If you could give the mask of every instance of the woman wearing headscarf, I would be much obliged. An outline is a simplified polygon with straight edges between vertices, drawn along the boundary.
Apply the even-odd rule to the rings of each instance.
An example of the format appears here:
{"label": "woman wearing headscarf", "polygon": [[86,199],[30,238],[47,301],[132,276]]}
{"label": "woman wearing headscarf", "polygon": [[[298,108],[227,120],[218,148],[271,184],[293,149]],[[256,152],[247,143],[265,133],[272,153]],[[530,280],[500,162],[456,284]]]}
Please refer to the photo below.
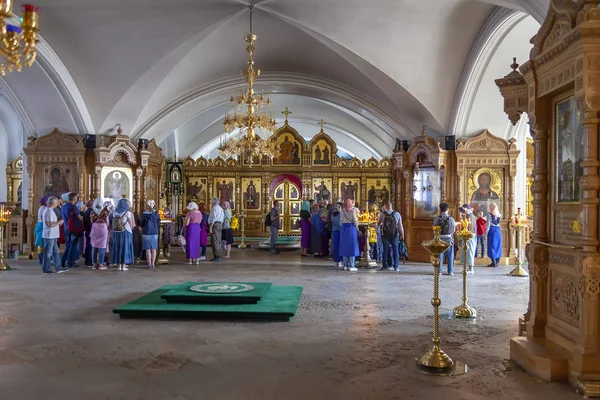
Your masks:
{"label": "woman wearing headscarf", "polygon": [[108,246],[109,236],[109,223],[110,207],[112,203],[108,202],[103,203],[101,198],[99,198],[94,201],[93,210],[91,216],[92,225],[90,235],[90,241],[92,248],[92,253],[91,257],[94,269],[101,270],[106,270],[108,267],[105,262],[105,257]]}
{"label": "woman wearing headscarf", "polygon": [[112,200],[108,200],[104,202],[104,207],[108,212],[109,217],[108,218],[108,241],[106,249],[106,265],[111,266],[111,250],[113,246],[113,231],[111,222],[111,218],[113,211],[114,213],[115,208],[114,204]]}
{"label": "woman wearing headscarf", "polygon": [[302,206],[300,213],[300,228],[302,233],[301,238],[301,245],[302,251],[301,256],[307,257],[310,250],[311,244],[311,224],[310,203],[307,201],[303,201]]}
{"label": "woman wearing headscarf", "polygon": [[40,199],[40,206],[37,213],[37,221],[35,229],[35,244],[38,248],[38,260],[41,265],[43,258],[43,214],[47,207],[46,204],[49,197],[45,196]]}
{"label": "woman wearing headscarf", "polygon": [[130,202],[126,199],[120,199],[115,210],[112,214],[113,246],[111,256],[111,262],[118,266],[118,271],[128,271],[127,265],[132,265],[134,262],[133,235],[133,230],[135,226],[134,216],[130,210]]}
{"label": "woman wearing headscarf", "polygon": [[200,225],[203,219],[202,213],[198,209],[198,205],[194,202],[190,202],[187,207],[188,211],[184,221],[186,244],[185,248],[186,250],[186,256],[189,261],[189,264],[198,264],[200,256]]}
{"label": "woman wearing headscarf", "polygon": [[147,209],[142,215],[141,221],[142,231],[142,242],[143,248],[146,252],[147,265],[151,269],[155,268],[158,245],[158,239],[160,219],[158,212],[154,209],[156,204],[154,200],[149,200],[147,203]]}
{"label": "woman wearing headscarf", "polygon": [[234,241],[233,233],[233,229],[231,227],[231,221],[233,216],[230,204],[228,201],[224,201],[223,204],[224,216],[224,220],[222,230],[222,241],[225,241],[226,247],[226,254],[223,258],[230,258],[231,248]]}
{"label": "woman wearing headscarf", "polygon": [[[54,208],[54,211],[57,217],[57,221],[64,221],[64,219],[62,213],[62,207],[64,203],[63,199],[65,195],[63,193],[63,195],[58,201],[58,206]],[[60,232],[60,236],[58,241],[58,245],[64,244],[66,243],[64,223],[63,222],[63,226],[61,226],[59,230]],[[68,192],[67,194],[67,200],[68,198]]]}
{"label": "woman wearing headscarf", "polygon": [[143,259],[145,259],[145,254],[143,250],[142,238],[141,227],[141,219],[139,215],[134,211],[132,211],[135,227],[132,232],[134,255],[134,262],[138,262]]}
{"label": "woman wearing headscarf", "polygon": [[206,204],[202,201],[199,205],[199,210],[202,215],[202,220],[200,224],[200,238],[201,254],[199,258],[201,260],[206,260],[206,252],[208,241],[208,220],[209,216],[206,212]]}
{"label": "woman wearing headscarf", "polygon": [[322,257],[323,249],[323,236],[325,228],[325,223],[321,217],[319,205],[315,203],[311,205],[311,233],[310,237],[311,239],[311,250],[315,257]]}
{"label": "woman wearing headscarf", "polygon": [[342,266],[342,258],[340,255],[340,245],[341,223],[341,217],[342,205],[339,203],[337,203],[332,206],[333,210],[330,217],[331,221],[332,237],[332,244],[333,260],[336,264],[336,267],[341,268]]}
{"label": "woman wearing headscarf", "polygon": [[340,248],[339,253],[343,260],[344,270],[352,271],[353,272],[358,270],[355,267],[355,258],[359,255],[358,242],[358,218],[352,199],[346,199],[344,206],[340,213],[340,220],[341,224],[340,233]]}
{"label": "woman wearing headscarf", "polygon": [[487,231],[488,257],[492,260],[488,267],[497,267],[502,256],[502,237],[500,227],[501,216],[498,207],[494,202],[489,205],[489,214],[487,218]]}

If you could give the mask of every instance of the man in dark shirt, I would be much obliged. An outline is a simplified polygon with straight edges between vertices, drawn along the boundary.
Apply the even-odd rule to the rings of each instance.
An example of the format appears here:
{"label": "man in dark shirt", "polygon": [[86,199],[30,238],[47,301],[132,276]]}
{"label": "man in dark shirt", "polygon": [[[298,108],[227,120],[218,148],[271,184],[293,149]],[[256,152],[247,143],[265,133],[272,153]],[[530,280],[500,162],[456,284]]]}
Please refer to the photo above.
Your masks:
{"label": "man in dark shirt", "polygon": [[86,204],[87,209],[83,214],[83,223],[85,235],[85,248],[84,252],[85,258],[85,265],[90,268],[93,267],[93,264],[91,255],[92,251],[91,240],[90,236],[92,227],[91,214],[93,210],[93,201],[89,200]]}
{"label": "man in dark shirt", "polygon": [[281,226],[281,220],[278,208],[279,204],[279,201],[275,200],[273,204],[273,208],[270,212],[271,223],[270,228],[270,249],[269,254],[278,254],[275,248],[278,232]]}

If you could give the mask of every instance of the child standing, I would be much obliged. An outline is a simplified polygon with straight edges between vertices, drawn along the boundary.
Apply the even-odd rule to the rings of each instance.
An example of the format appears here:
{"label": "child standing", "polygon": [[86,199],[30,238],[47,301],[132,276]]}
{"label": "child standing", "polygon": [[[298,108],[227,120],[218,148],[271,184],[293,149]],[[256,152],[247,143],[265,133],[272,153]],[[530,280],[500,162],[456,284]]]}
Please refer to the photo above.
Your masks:
{"label": "child standing", "polygon": [[476,222],[477,228],[476,235],[477,233],[477,244],[475,252],[475,256],[477,256],[480,243],[481,245],[481,257],[485,257],[486,247],[486,230],[487,220],[483,217],[483,213],[481,211],[477,211],[477,218]]}

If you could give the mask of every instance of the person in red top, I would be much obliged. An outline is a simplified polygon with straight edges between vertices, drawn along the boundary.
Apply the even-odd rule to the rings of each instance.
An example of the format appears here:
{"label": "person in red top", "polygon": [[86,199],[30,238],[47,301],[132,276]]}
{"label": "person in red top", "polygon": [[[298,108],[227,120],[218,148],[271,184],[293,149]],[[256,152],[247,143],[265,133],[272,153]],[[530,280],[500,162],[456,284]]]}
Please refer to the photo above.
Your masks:
{"label": "person in red top", "polygon": [[487,220],[483,216],[483,214],[480,210],[477,214],[476,226],[477,226],[476,230],[477,238],[477,243],[475,251],[475,256],[477,256],[477,251],[479,248],[480,243],[482,250],[481,253],[481,257],[485,257],[486,247],[486,228]]}

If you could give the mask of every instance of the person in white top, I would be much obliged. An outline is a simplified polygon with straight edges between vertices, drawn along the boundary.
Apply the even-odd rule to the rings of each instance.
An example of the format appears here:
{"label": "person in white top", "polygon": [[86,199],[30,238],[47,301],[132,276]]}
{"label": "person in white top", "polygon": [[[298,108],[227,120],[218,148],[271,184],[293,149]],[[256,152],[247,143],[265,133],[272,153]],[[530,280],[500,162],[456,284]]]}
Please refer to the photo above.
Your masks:
{"label": "person in white top", "polygon": [[45,196],[40,199],[40,206],[37,213],[37,221],[34,234],[35,236],[35,244],[38,248],[38,259],[40,266],[43,261],[43,215],[47,207],[46,205],[48,200],[48,196]]}
{"label": "person in white top", "polygon": [[[68,271],[68,268],[62,268],[62,265],[57,242],[60,236],[60,228],[63,224],[63,220],[58,220],[54,210],[58,204],[58,198],[54,197],[50,197],[47,203],[47,207],[44,211],[42,219],[43,225],[43,250],[42,273],[47,274],[60,273]],[[51,261],[53,260],[55,264],[55,273],[51,269]]]}
{"label": "person in white top", "polygon": [[209,225],[209,233],[211,236],[211,246],[214,256],[210,261],[220,262],[221,260],[220,253],[221,255],[220,248],[223,222],[224,220],[224,212],[221,206],[219,205],[220,199],[215,197],[216,198],[211,199],[211,210],[208,221]]}

